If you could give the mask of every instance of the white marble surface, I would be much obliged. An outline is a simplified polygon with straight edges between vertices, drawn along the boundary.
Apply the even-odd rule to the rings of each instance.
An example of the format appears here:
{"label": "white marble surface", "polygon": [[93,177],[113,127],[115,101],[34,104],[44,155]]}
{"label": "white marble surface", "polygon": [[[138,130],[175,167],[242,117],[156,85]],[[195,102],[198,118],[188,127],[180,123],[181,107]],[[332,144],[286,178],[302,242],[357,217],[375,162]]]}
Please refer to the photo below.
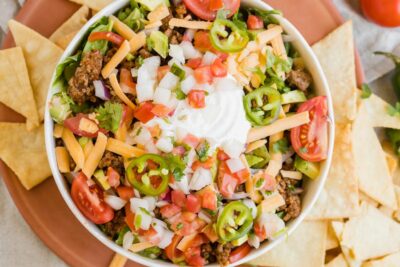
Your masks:
{"label": "white marble surface", "polygon": [[[0,231],[0,266],[31,267],[62,267],[67,265],[61,260],[46,247],[32,231],[19,213],[11,199],[0,176],[0,214],[1,218]],[[19,7],[25,0],[0,0],[0,44],[2,40],[5,30],[5,26],[8,19],[13,16]],[[351,16],[355,21],[355,28],[356,40],[360,40],[359,34],[363,32],[358,30],[364,22],[358,17],[353,17],[354,15],[350,9],[353,0],[333,0],[339,6],[342,14],[348,18]],[[373,82],[373,90],[392,103],[395,99],[388,81],[388,74],[383,78]],[[376,49],[385,49],[388,47],[378,47],[374,46],[373,48],[362,48],[363,53],[371,53]],[[386,67],[384,72],[387,72],[389,67]],[[400,35],[399,29],[396,34]],[[366,59],[366,63],[370,62]]]}

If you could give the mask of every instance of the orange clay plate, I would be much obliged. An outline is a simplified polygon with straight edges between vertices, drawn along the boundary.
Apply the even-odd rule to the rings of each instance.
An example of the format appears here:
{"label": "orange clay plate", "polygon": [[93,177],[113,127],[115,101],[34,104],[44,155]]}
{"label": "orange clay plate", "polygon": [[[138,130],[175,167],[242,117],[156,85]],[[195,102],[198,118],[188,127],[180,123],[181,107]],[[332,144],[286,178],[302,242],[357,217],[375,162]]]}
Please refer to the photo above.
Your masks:
{"label": "orange clay plate", "polygon": [[[50,178],[40,185],[29,191],[25,190],[11,170],[0,161],[0,171],[9,192],[21,214],[34,231],[48,247],[69,265],[82,267],[97,266],[107,266],[114,253],[89,234],[73,215],[67,207],[58,191],[54,181]],[[286,17],[298,28],[310,44],[315,43],[342,23],[342,19],[330,0],[303,0],[299,1],[285,0],[266,0],[271,6],[282,11]],[[47,37],[69,17],[79,6],[66,0],[28,0],[24,6],[17,15],[16,19]],[[23,122],[24,118],[20,115],[0,104],[0,121]],[[13,38],[8,34],[2,48],[14,47]],[[357,76],[359,83],[363,80],[362,70],[357,57]],[[136,267],[141,265],[129,261],[127,266]]]}

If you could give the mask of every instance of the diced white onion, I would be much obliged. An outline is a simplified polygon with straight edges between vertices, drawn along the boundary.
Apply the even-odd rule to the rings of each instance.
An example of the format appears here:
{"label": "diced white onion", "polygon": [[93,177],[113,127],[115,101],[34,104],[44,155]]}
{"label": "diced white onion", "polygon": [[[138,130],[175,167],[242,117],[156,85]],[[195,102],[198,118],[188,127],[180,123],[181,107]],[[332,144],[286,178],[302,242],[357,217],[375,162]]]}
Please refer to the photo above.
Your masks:
{"label": "diced white onion", "polygon": [[128,250],[131,246],[132,245],[134,240],[134,236],[133,236],[132,232],[129,231],[125,233],[123,237],[122,246],[125,250]]}
{"label": "diced white onion", "polygon": [[228,166],[228,167],[232,173],[235,173],[245,168],[245,167],[242,161],[238,158],[230,158],[232,159],[228,159],[226,162]]}
{"label": "diced white onion", "polygon": [[169,231],[170,230],[165,230],[158,245],[156,245],[162,249],[166,248],[172,241],[173,236],[174,236],[173,232]]}
{"label": "diced white onion", "polygon": [[196,85],[196,81],[194,77],[195,76],[189,75],[191,76],[187,76],[181,83],[181,90],[186,94],[188,94],[190,90],[194,89],[195,85]]}
{"label": "diced white onion", "polygon": [[191,59],[200,57],[203,55],[196,49],[195,49],[192,43],[187,41],[182,41],[180,45],[183,50],[184,55],[186,59]]}
{"label": "diced white onion", "polygon": [[162,207],[169,204],[169,202],[162,200],[157,202],[156,203],[156,207]]}
{"label": "diced white onion", "polygon": [[199,167],[201,168],[197,168],[192,177],[189,185],[189,189],[191,190],[195,190],[197,191],[212,183],[212,175],[210,170],[206,169]]}
{"label": "diced white onion", "polygon": [[168,105],[171,97],[171,91],[167,89],[160,87],[158,87],[155,91],[153,99],[154,99],[154,103],[161,104],[165,105],[166,107]]}
{"label": "diced white onion", "polygon": [[169,101],[166,105],[170,108],[173,109],[175,109],[179,103],[179,100],[174,96],[176,95],[172,94]]}
{"label": "diced white onion", "polygon": [[157,148],[153,142],[153,141],[149,142],[144,145],[146,151],[150,153],[159,154],[159,152]]}
{"label": "diced white onion", "polygon": [[249,199],[245,199],[243,200],[243,204],[244,204],[251,210],[253,218],[256,218],[257,216],[257,208],[253,200]]}
{"label": "diced white onion", "polygon": [[136,189],[134,189],[134,196],[138,198],[141,198],[140,192]]}
{"label": "diced white onion", "polygon": [[211,223],[211,219],[205,212],[201,210],[198,214],[199,218],[203,220],[207,223]]}
{"label": "diced white onion", "polygon": [[162,137],[158,139],[156,143],[156,147],[163,152],[168,153],[172,151],[173,147],[172,140],[170,138],[164,137]]}
{"label": "diced white onion", "polygon": [[142,199],[146,200],[148,203],[148,207],[149,207],[148,211],[153,211],[155,209],[156,205],[155,206],[156,202],[156,198],[151,196],[147,196]]}
{"label": "diced white onion", "polygon": [[193,163],[196,156],[196,152],[195,149],[191,148],[191,149],[187,155],[187,166],[191,166]]}
{"label": "diced white onion", "polygon": [[181,181],[174,181],[173,185],[175,190],[180,190],[186,194],[189,194],[190,192],[189,190],[188,179],[187,175],[183,175],[180,180]]}
{"label": "diced white onion", "polygon": [[204,55],[202,61],[201,65],[202,64],[204,66],[211,65],[215,60],[216,58],[217,60],[218,56],[211,52],[207,51]]}
{"label": "diced white onion", "polygon": [[137,216],[141,216],[141,219],[140,228],[144,230],[148,230],[149,229],[151,224],[152,218],[149,214],[141,209],[138,209],[135,215],[135,219],[136,217]]}
{"label": "diced white onion", "polygon": [[136,89],[137,93],[138,101],[141,102],[154,99],[153,97],[156,81],[158,67],[160,66],[160,57],[155,56],[145,59],[142,65],[138,71],[138,76]]}
{"label": "diced white onion", "polygon": [[174,89],[178,84],[179,83],[179,79],[177,76],[170,72],[168,72],[161,80],[159,84],[159,87],[166,88],[164,89],[170,90]]}
{"label": "diced white onion", "polygon": [[137,214],[141,207],[142,208],[146,210],[149,210],[149,203],[145,199],[137,198],[131,198],[130,201],[130,207],[132,212]]}
{"label": "diced white onion", "polygon": [[186,63],[185,62],[185,58],[183,50],[181,46],[177,45],[171,44],[169,50],[169,55],[177,60],[182,64]]}
{"label": "diced white onion", "polygon": [[104,199],[105,201],[109,206],[115,210],[119,210],[125,206],[126,203],[127,202],[119,197],[111,195],[106,195]]}
{"label": "diced white onion", "polygon": [[244,144],[234,139],[230,139],[225,141],[224,141],[222,145],[224,152],[228,154],[230,158],[239,158],[240,155],[244,149]]}
{"label": "diced white onion", "polygon": [[155,218],[152,219],[152,225],[153,223],[155,227],[156,227],[160,226],[164,228],[168,228],[167,224],[163,221],[159,219]]}
{"label": "diced white onion", "polygon": [[260,216],[259,220],[260,224],[265,228],[265,232],[267,233],[267,238],[273,240],[278,238],[278,236],[276,236],[276,232],[277,233],[285,228],[285,222],[277,215],[273,213],[264,213]]}
{"label": "diced white onion", "polygon": [[257,247],[258,249],[260,245],[260,241],[259,237],[253,234],[249,236],[248,240],[248,244],[253,247],[257,249]]}
{"label": "diced white onion", "polygon": [[149,131],[146,127],[141,127],[138,131],[138,133],[136,137],[135,136],[135,140],[138,144],[145,145],[147,143],[152,141],[152,137]]}

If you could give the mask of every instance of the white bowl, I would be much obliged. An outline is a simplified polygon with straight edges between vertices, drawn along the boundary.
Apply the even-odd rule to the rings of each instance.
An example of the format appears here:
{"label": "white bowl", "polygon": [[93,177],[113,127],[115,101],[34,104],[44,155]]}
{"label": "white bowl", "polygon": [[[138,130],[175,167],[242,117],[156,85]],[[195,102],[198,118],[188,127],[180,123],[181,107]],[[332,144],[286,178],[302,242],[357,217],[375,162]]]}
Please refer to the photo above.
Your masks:
{"label": "white bowl", "polygon": [[[295,27],[288,21],[284,18],[277,16],[280,23],[286,33],[293,38],[292,42],[294,46],[301,55],[308,70],[312,74],[314,88],[317,95],[326,95],[328,102],[328,111],[330,120],[329,127],[329,139],[328,158],[322,164],[319,178],[314,180],[308,179],[304,187],[305,190],[302,196],[302,210],[300,215],[295,219],[287,224],[288,234],[289,236],[304,219],[312,208],[317,199],[320,194],[326,180],[333,152],[334,130],[334,121],[331,97],[326,79],[319,63],[315,55],[309,45]],[[66,181],[58,170],[55,153],[55,142],[53,136],[53,127],[54,125],[49,113],[49,105],[47,105],[45,115],[45,136],[48,158],[53,175],[58,188],[62,196],[70,209],[76,217],[89,232],[105,245],[117,253],[121,254],[133,261],[149,266],[176,266],[170,263],[160,260],[154,260],[130,252],[117,245],[112,241],[93,223],[84,217],[74,203],[70,195],[70,190]],[[84,35],[92,24],[103,16],[111,15],[123,7],[128,4],[129,0],[118,0],[108,6],[91,18],[88,22],[78,33],[66,49],[60,60],[61,63],[65,58],[74,53]],[[282,235],[280,238],[273,241],[263,242],[259,249],[254,249],[244,258],[228,266],[237,266],[253,259],[269,251],[284,239],[286,235]],[[270,6],[260,0],[242,0],[241,4],[266,10],[272,9]],[[59,90],[50,85],[47,101],[49,103],[52,95]],[[208,266],[218,266],[214,264]]]}

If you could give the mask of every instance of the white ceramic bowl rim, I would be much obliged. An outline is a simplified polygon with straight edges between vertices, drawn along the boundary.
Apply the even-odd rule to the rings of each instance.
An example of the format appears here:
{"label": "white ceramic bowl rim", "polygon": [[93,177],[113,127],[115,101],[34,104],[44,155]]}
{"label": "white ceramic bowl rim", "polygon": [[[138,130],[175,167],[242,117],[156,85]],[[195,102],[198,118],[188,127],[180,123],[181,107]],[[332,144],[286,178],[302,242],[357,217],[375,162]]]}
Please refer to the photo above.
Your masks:
{"label": "white ceramic bowl rim", "polygon": [[[228,266],[237,266],[253,259],[261,255],[270,250],[292,233],[304,219],[311,210],[322,190],[326,179],[331,162],[333,150],[334,138],[334,122],[332,102],[327,81],[320,65],[315,55],[309,45],[295,27],[283,17],[277,16],[277,18],[286,33],[293,38],[293,44],[299,52],[304,60],[308,70],[312,74],[313,78],[314,87],[318,95],[326,95],[328,102],[328,112],[330,121],[329,126],[328,158],[321,166],[320,176],[316,179],[308,182],[305,186],[305,192],[302,201],[302,212],[297,218],[287,224],[287,235],[283,235],[276,240],[265,242],[261,245],[259,249],[254,249],[244,258]],[[97,226],[87,219],[86,219],[75,205],[70,195],[69,188],[64,178],[58,170],[55,153],[55,142],[53,136],[53,122],[49,113],[49,105],[47,105],[45,115],[45,134],[46,148],[51,169],[57,186],[63,198],[74,215],[85,228],[102,243],[112,250],[134,261],[147,266],[176,266],[171,263],[159,260],[153,260],[125,250],[106,237],[106,236]],[[128,4],[130,0],[117,0],[93,16],[78,33],[71,42],[64,52],[59,62],[62,62],[65,58],[74,53],[80,42],[83,36],[91,25],[103,16],[109,16]],[[267,10],[273,9],[270,6],[260,0],[242,0],[240,4]],[[52,95],[59,90],[50,85],[47,101],[49,103]],[[52,83],[53,85],[54,75],[53,73]],[[218,266],[216,264],[207,266]]]}

